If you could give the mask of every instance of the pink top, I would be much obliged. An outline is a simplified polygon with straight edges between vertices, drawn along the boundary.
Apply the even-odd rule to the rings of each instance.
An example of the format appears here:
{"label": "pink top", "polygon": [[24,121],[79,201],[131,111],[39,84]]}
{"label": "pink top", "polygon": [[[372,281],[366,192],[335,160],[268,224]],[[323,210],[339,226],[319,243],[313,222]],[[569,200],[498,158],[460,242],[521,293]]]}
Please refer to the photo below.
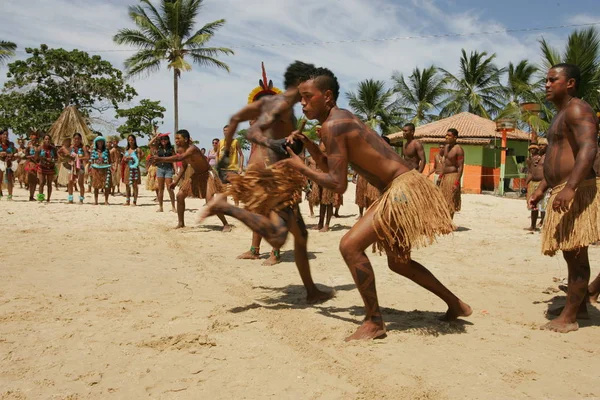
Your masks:
{"label": "pink top", "polygon": [[217,152],[212,149],[210,151],[209,149],[208,155],[207,157],[209,161],[209,165],[213,167],[217,165]]}

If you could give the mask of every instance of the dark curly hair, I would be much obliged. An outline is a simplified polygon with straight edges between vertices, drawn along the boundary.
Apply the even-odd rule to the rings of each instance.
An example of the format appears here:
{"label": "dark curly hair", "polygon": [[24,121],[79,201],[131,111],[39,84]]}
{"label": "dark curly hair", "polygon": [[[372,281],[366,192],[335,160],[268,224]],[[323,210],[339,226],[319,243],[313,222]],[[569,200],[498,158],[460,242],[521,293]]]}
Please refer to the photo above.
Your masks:
{"label": "dark curly hair", "polygon": [[339,94],[340,87],[337,79],[333,72],[326,68],[319,67],[313,69],[308,76],[304,81],[309,80],[313,80],[316,86],[320,91],[324,92],[327,90],[331,90],[333,94],[335,100],[337,101]]}
{"label": "dark curly hair", "polygon": [[289,65],[286,70],[284,74],[284,86],[287,90],[289,87],[296,86],[301,82],[305,81],[310,73],[316,67],[312,64],[308,64],[297,60]]}

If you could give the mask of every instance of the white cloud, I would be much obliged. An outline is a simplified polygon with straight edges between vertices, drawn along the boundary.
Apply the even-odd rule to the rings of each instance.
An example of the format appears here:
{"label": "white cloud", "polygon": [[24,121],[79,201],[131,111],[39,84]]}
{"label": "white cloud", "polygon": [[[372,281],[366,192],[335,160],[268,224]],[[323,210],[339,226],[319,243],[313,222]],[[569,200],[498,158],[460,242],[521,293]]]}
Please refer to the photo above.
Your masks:
{"label": "white cloud", "polygon": [[[353,89],[358,81],[369,78],[389,80],[394,70],[409,74],[417,66],[421,68],[434,64],[453,72],[457,71],[461,48],[497,53],[497,63],[502,66],[526,58],[536,62],[539,52],[538,35],[518,35],[504,34],[343,43],[339,41],[428,35],[447,32],[466,34],[507,28],[498,21],[484,19],[479,13],[467,10],[452,14],[442,12],[435,1],[398,2],[390,0],[307,0],[300,2],[293,0],[207,0],[198,20],[199,24],[226,17],[227,22],[209,46],[233,46],[237,55],[221,58],[231,66],[231,74],[220,71],[193,66],[193,72],[184,73],[180,83],[180,127],[186,128],[205,145],[215,136],[221,136],[221,129],[231,114],[246,103],[247,95],[258,83],[261,61],[265,62],[267,73],[277,87],[281,87],[283,71],[288,64],[296,59],[328,67],[338,76],[342,90],[340,104],[345,105],[344,92]],[[128,17],[126,4],[91,0],[2,0],[2,12],[0,16],[0,38],[17,42],[20,49],[45,43],[51,46],[89,50],[125,50],[112,42],[112,37],[120,28],[133,26]],[[172,131],[173,76],[165,67],[160,72],[131,81],[141,98],[159,99],[168,110],[163,130]],[[130,51],[100,52],[102,57],[121,68]],[[338,43],[291,46],[243,47],[260,44],[279,44],[293,42],[334,42]]]}

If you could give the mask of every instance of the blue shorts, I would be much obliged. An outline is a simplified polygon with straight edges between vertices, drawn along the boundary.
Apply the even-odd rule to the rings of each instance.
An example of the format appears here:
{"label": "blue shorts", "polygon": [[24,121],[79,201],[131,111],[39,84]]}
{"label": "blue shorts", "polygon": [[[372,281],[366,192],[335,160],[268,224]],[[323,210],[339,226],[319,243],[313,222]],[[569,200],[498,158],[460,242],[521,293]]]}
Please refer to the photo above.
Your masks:
{"label": "blue shorts", "polygon": [[172,178],[174,174],[174,170],[172,167],[170,168],[157,167],[156,176],[158,178],[172,179]]}

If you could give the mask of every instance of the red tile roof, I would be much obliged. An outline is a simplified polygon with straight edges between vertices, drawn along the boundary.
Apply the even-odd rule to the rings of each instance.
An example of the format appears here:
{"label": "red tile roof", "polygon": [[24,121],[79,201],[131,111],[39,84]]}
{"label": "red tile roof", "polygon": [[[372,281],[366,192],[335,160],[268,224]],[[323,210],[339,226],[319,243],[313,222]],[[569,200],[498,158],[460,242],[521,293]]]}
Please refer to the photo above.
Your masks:
{"label": "red tile roof", "polygon": [[[471,144],[484,144],[495,138],[501,139],[501,132],[496,132],[496,123],[491,120],[477,116],[468,112],[463,112],[450,117],[416,127],[415,134],[415,138],[420,139],[426,142],[440,142],[444,139],[448,129],[453,128],[457,129],[459,133],[458,143]],[[515,131],[507,133],[507,138],[515,140],[529,140],[529,134],[516,128]],[[387,136],[393,143],[402,140],[403,136],[403,132],[401,131]]]}

